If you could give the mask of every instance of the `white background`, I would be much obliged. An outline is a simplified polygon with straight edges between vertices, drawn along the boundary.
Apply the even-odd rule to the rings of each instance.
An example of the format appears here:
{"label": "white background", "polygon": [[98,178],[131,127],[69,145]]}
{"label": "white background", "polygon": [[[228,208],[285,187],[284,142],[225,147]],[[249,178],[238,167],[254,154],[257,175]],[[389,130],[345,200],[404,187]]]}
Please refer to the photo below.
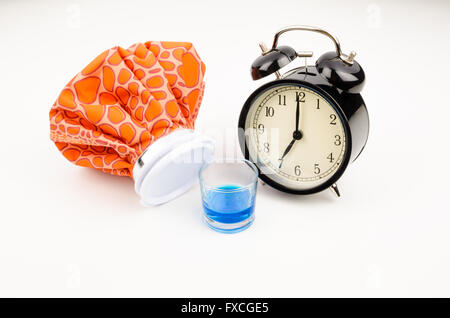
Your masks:
{"label": "white background", "polygon": [[[445,1],[261,1],[54,1],[0,1],[1,174],[0,193],[0,296],[178,296],[182,297],[343,296],[450,296],[450,241],[449,142],[450,106],[448,101],[450,65],[449,53],[450,3]],[[339,182],[342,197],[338,199],[329,191],[310,196],[294,196],[281,193],[267,186],[260,186],[257,197],[256,220],[252,227],[239,234],[225,235],[214,232],[202,223],[199,187],[195,186],[184,196],[157,208],[141,208],[131,180],[72,165],[63,158],[49,138],[48,111],[64,85],[100,52],[116,45],[127,47],[133,43],[151,40],[177,40],[193,42],[207,67],[205,96],[197,123],[201,132],[216,128],[234,132],[242,104],[251,92],[266,81],[252,82],[249,72],[250,65],[259,53],[258,42],[270,44],[277,29],[292,24],[310,24],[328,29],[340,39],[344,53],[354,49],[367,75],[366,86],[362,94],[368,106],[371,122],[369,142],[361,157],[351,165]],[[282,36],[280,43],[292,45],[298,50],[314,50],[310,64],[322,53],[333,49],[331,40],[317,34],[293,33]],[[218,149],[236,150],[235,138],[218,142]]]}

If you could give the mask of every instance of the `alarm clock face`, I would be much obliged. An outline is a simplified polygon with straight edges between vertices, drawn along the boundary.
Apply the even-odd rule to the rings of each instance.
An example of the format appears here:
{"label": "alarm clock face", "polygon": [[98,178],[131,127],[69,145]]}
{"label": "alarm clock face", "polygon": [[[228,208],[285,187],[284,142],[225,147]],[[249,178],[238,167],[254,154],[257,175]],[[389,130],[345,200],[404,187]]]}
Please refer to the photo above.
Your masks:
{"label": "alarm clock face", "polygon": [[350,145],[349,127],[344,115],[337,104],[325,93],[318,88],[298,81],[283,80],[267,84],[256,91],[248,100],[244,106],[240,120],[240,128],[245,129],[245,139],[241,137],[241,145],[245,150],[246,157],[257,165],[261,173],[260,177],[269,184],[283,191],[294,193],[313,193],[329,187],[341,176],[349,161]]}

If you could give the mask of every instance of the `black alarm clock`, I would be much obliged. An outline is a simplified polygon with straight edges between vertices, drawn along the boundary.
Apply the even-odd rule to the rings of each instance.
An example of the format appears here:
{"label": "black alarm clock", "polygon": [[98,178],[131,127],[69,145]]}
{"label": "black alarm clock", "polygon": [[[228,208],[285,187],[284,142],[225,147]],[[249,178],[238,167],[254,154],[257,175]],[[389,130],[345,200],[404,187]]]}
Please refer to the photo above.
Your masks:
{"label": "black alarm clock", "polygon": [[[369,119],[366,106],[360,93],[364,85],[365,77],[363,69],[355,60],[355,53],[343,54],[338,39],[328,32],[319,28],[307,26],[293,26],[282,29],[275,35],[272,47],[269,51],[261,44],[262,54],[252,63],[251,74],[254,81],[272,74],[276,74],[276,79],[265,84],[252,93],[243,106],[239,120],[239,142],[244,156],[258,167],[260,179],[276,189],[293,194],[312,194],[330,187],[337,196],[341,196],[336,183],[342,175],[350,162],[354,161],[362,151],[368,139],[369,127]],[[328,36],[334,42],[335,50],[324,54],[317,60],[314,66],[307,65],[293,69],[281,75],[279,70],[298,57],[311,57],[313,52],[299,52],[288,46],[277,46],[280,34],[293,30],[310,31]]]}

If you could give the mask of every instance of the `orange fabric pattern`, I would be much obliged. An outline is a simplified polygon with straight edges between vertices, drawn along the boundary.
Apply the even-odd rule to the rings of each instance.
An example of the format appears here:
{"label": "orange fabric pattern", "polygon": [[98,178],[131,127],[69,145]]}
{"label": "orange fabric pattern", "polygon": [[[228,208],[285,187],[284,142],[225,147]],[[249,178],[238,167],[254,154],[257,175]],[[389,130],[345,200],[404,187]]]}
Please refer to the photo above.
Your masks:
{"label": "orange fabric pattern", "polygon": [[147,42],[135,44],[128,48],[114,47],[100,54],[68,83],[60,94],[50,111],[50,136],[62,154],[70,161],[80,166],[95,168],[107,173],[125,176],[130,176],[135,162],[145,149],[157,139],[178,128],[193,128],[203,96],[205,66],[190,42]]}

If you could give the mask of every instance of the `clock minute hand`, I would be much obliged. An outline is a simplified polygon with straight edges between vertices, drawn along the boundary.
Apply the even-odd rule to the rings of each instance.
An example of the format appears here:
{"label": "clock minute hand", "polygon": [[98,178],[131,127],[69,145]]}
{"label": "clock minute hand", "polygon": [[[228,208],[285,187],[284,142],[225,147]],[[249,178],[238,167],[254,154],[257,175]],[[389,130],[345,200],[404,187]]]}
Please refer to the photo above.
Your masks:
{"label": "clock minute hand", "polygon": [[300,97],[298,91],[296,94],[296,127],[295,131],[299,131],[299,127],[300,111]]}
{"label": "clock minute hand", "polygon": [[300,109],[300,96],[297,92],[296,94],[296,128],[293,134],[293,139],[288,146],[280,159],[279,158],[280,162],[279,169],[282,166],[284,158],[289,152],[292,148],[296,140],[300,140],[302,138],[302,134],[300,130],[299,129]]}
{"label": "clock minute hand", "polygon": [[284,158],[289,152],[292,148],[296,140],[297,139],[293,139],[285,150],[282,156],[279,160],[280,160],[280,163],[279,168],[281,168]]}

